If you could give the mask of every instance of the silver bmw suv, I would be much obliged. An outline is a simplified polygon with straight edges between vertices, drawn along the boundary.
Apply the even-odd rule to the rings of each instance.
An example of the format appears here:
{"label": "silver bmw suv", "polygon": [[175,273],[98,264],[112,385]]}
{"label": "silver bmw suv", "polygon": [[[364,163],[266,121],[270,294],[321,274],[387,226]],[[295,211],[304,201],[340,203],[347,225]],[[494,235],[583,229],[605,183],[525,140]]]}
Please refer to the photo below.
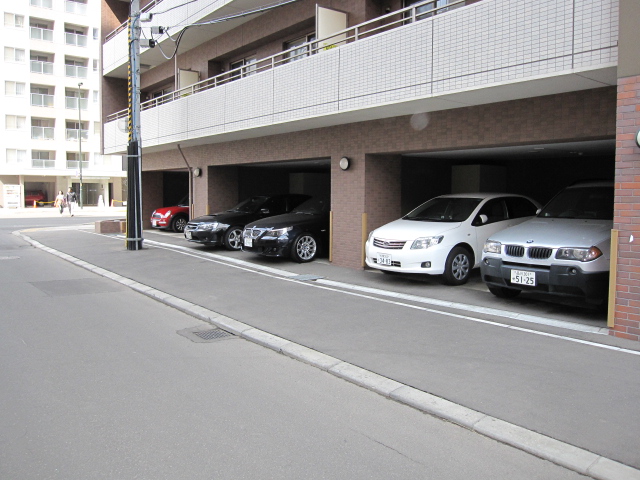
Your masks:
{"label": "silver bmw suv", "polygon": [[612,182],[584,182],[566,188],[559,193],[532,219],[492,235],[484,245],[481,266],[481,277],[495,296],[506,298],[514,297],[524,291],[534,291],[563,296],[580,297],[593,304],[603,304],[608,290],[610,243],[613,220],[614,187]]}

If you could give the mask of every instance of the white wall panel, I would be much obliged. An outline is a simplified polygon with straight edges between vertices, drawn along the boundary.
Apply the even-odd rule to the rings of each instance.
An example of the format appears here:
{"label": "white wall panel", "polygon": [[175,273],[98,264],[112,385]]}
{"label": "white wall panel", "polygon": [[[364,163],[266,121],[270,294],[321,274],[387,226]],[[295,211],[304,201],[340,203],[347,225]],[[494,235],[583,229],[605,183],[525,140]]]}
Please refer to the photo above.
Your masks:
{"label": "white wall panel", "polygon": [[230,131],[272,124],[273,102],[273,70],[252,75],[226,84],[225,108],[226,131]]}
{"label": "white wall panel", "polygon": [[224,100],[226,93],[226,86],[217,87],[188,97],[188,116],[187,121],[188,129],[187,133],[189,139],[225,133],[225,104]]}

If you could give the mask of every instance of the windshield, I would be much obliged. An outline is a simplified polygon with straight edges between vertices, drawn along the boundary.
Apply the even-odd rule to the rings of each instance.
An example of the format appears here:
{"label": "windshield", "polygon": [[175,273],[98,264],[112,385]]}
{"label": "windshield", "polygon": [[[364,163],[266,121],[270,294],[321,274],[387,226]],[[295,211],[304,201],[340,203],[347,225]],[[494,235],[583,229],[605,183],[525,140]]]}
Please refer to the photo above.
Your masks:
{"label": "windshield", "polygon": [[319,214],[323,213],[328,212],[329,208],[329,201],[325,199],[319,198],[311,198],[292,210],[292,213],[309,214]]}
{"label": "windshield", "polygon": [[269,198],[265,196],[254,196],[256,197],[251,197],[243,201],[231,209],[230,211],[234,211],[246,213],[252,213],[259,209],[265,202]]}
{"label": "windshield", "polygon": [[537,217],[550,218],[596,219],[601,220],[613,220],[614,188],[603,186],[601,187],[591,187],[569,188],[561,192],[552,199],[543,209]]}
{"label": "windshield", "polygon": [[439,197],[431,200],[421,205],[403,217],[406,220],[444,222],[461,222],[467,219],[479,204],[482,199],[474,198]]}

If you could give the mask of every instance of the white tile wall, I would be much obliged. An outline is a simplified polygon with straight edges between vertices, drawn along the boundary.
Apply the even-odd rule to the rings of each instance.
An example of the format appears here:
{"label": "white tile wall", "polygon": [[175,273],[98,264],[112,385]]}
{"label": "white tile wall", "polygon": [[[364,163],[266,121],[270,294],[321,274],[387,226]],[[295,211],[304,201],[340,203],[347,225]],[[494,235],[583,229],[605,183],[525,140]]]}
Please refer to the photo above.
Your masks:
{"label": "white tile wall", "polygon": [[[574,0],[549,0],[485,0],[478,3],[337,48],[182,99],[142,112],[142,144],[148,146],[191,138],[196,138],[305,119],[439,96],[450,93],[504,84],[615,65],[617,61],[618,0]],[[105,146],[110,152],[120,147],[118,134],[105,137]],[[203,3],[188,4],[190,9]]]}

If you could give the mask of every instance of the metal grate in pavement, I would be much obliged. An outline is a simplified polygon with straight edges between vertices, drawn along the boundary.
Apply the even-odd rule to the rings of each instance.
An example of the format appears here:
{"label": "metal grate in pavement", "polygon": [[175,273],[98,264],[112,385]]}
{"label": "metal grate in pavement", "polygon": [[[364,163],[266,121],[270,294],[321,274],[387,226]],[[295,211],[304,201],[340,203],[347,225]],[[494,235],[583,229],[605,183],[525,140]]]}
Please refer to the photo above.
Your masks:
{"label": "metal grate in pavement", "polygon": [[209,325],[202,326],[194,327],[177,331],[178,334],[185,337],[194,342],[199,343],[209,343],[229,338],[236,338],[236,336],[219,328],[215,328]]}
{"label": "metal grate in pavement", "polygon": [[298,275],[290,277],[291,279],[301,281],[313,281],[321,279],[325,278],[324,277],[310,274],[300,274],[302,275]]}
{"label": "metal grate in pavement", "polygon": [[225,338],[233,335],[227,332],[220,329],[212,329],[210,330],[193,332],[193,334],[204,340],[216,340],[221,338]]}

